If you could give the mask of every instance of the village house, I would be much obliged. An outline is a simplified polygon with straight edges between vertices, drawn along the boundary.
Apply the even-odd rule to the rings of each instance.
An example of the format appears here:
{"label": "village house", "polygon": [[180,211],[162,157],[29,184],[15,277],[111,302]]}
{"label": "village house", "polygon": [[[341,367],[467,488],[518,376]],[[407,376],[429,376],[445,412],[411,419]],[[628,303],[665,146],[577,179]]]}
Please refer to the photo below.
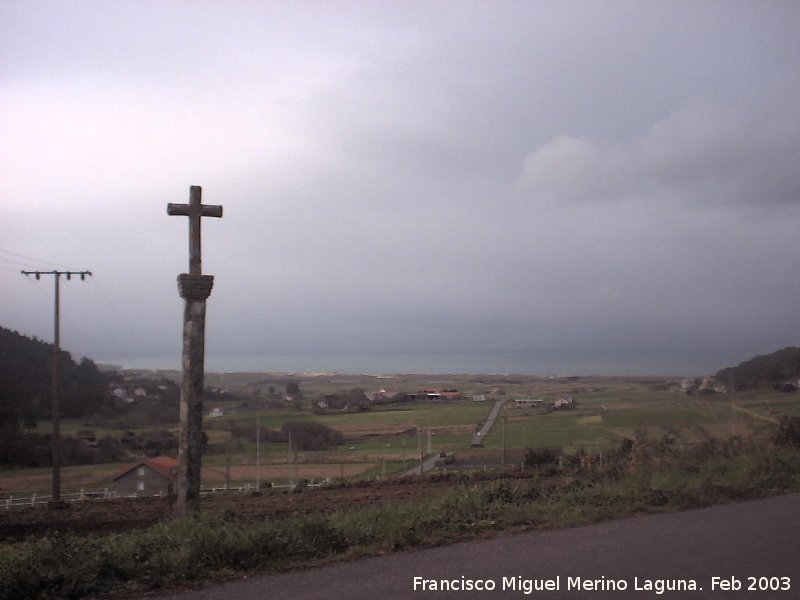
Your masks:
{"label": "village house", "polygon": [[692,378],[684,379],[680,385],[681,391],[689,395],[700,394],[726,393],[727,389],[725,385],[719,382],[712,376],[706,376],[702,378]]}
{"label": "village house", "polygon": [[77,436],[82,439],[86,447],[91,448],[97,448],[99,444],[96,434],[93,430],[80,430],[77,432]]}
{"label": "village house", "polygon": [[122,387],[114,387],[111,392],[114,398],[120,401],[130,403],[134,402],[134,398],[129,396],[127,390]]}
{"label": "village house", "polygon": [[462,397],[460,392],[454,389],[448,390],[423,389],[414,394],[410,394],[411,397],[413,395],[416,400],[441,401],[439,400],[450,401],[456,401],[461,400]]}
{"label": "village house", "polygon": [[515,399],[515,408],[529,408],[540,407],[544,403],[544,399]]}
{"label": "village house", "polygon": [[178,459],[166,456],[160,456],[148,459],[143,459],[139,462],[128,466],[113,479],[115,494],[122,497],[157,496],[166,496],[174,492],[177,479],[178,465]]}
{"label": "village house", "polygon": [[570,396],[558,397],[554,402],[553,405],[555,409],[572,408],[574,404],[573,398]]}
{"label": "village house", "polygon": [[692,378],[686,378],[681,381],[680,387],[682,392],[687,393],[694,390],[698,387],[699,383],[696,379]]}
{"label": "village house", "polygon": [[387,390],[383,388],[375,391],[366,392],[367,399],[371,402],[379,402],[391,399],[399,392],[395,389]]}

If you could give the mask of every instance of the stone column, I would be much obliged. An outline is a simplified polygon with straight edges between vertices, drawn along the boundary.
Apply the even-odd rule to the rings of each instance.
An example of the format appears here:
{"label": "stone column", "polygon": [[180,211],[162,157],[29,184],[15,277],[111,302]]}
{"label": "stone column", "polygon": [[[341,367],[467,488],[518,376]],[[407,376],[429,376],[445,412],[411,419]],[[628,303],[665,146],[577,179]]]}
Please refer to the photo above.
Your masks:
{"label": "stone column", "polygon": [[202,396],[204,381],[204,348],[206,300],[210,295],[214,279],[212,275],[182,274],[177,277],[180,296],[185,299],[182,361],[183,373],[180,403],[179,465],[177,488],[177,509],[180,514],[190,511],[196,511],[199,507],[201,475],[202,427]]}

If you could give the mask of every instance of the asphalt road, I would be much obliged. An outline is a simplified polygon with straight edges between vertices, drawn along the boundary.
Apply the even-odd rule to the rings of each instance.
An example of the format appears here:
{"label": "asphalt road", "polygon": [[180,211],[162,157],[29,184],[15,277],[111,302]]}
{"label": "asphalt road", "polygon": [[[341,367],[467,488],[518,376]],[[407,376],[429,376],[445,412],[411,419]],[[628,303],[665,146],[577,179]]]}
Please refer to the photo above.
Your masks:
{"label": "asphalt road", "polygon": [[470,445],[476,446],[480,446],[492,428],[497,417],[500,411],[506,402],[506,400],[498,400],[495,404],[479,432],[476,433]]}
{"label": "asphalt road", "polygon": [[427,472],[435,468],[436,464],[440,457],[438,453],[429,457],[423,461],[422,466],[418,465],[402,474],[402,476],[407,477],[418,475],[422,472],[423,473]]}
{"label": "asphalt road", "polygon": [[[396,554],[275,575],[262,575],[174,595],[157,596],[161,600],[264,600],[274,598],[297,600],[380,600],[450,598],[592,598],[636,599],[663,598],[787,599],[800,599],[800,493],[785,496],[677,513],[632,518],[565,530],[527,532],[425,550]],[[420,583],[414,588],[415,577],[425,580],[481,580],[495,586],[494,591],[423,591]],[[695,585],[698,590],[659,591],[659,580],[681,580],[685,589]],[[558,590],[525,592],[524,586],[540,584],[558,585]],[[600,580],[593,591],[586,589],[585,580]],[[787,588],[774,591],[758,591],[759,586]],[[724,582],[734,588],[738,583],[741,589],[723,589]],[[518,584],[516,590],[509,586],[511,579]],[[715,587],[713,577],[721,578]]]}

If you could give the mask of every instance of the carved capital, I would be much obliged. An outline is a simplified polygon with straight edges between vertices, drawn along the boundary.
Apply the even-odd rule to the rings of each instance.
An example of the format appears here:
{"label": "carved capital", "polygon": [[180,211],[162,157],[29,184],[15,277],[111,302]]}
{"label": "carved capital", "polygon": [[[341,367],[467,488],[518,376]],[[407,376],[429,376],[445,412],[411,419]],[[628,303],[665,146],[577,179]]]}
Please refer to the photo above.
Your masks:
{"label": "carved capital", "polygon": [[178,285],[180,296],[187,300],[202,301],[206,300],[209,296],[213,287],[214,277],[210,275],[182,274],[178,276]]}

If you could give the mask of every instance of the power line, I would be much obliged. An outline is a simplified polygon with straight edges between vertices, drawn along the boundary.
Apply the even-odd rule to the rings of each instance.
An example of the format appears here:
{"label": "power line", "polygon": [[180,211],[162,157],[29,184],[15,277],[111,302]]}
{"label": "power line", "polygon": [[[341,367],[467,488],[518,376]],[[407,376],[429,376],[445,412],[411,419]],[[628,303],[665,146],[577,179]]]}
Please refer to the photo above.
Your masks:
{"label": "power line", "polygon": [[[84,357],[91,357],[95,359],[99,358],[97,347],[88,337],[84,335],[81,329],[76,322],[67,314],[62,314],[61,317],[65,322],[67,332],[83,344],[83,352],[80,354]],[[105,330],[105,328],[100,320],[94,317],[93,313],[86,303],[74,290],[74,286],[68,286],[66,289],[71,298],[77,300],[84,308],[87,312],[89,317],[102,328]]]}
{"label": "power line", "polygon": [[[67,269],[68,267],[60,264],[35,258],[21,254],[2,249],[0,249],[0,253],[7,254],[15,257],[20,258],[43,264]],[[26,266],[25,264],[21,266]]]}
{"label": "power line", "polygon": [[20,267],[28,267],[30,263],[24,263],[16,260],[10,259],[0,256],[0,261]]}
{"label": "power line", "polygon": [[102,297],[116,316],[119,322],[126,331],[125,332],[133,341],[139,354],[142,355],[146,354],[145,350],[145,346],[141,341],[134,329],[130,327],[127,320],[120,312],[114,303],[96,278],[92,278],[92,283],[100,292]]}
{"label": "power line", "polygon": [[[83,307],[87,314],[99,327],[113,346],[115,351],[119,355],[125,358],[130,358],[117,337],[106,326],[104,322],[105,319],[101,318],[97,310],[93,310],[84,300],[74,287],[70,287],[68,293]],[[81,337],[89,348],[93,350],[95,360],[101,359],[100,354],[91,342],[82,336],[79,329],[73,327],[76,334]]]}

